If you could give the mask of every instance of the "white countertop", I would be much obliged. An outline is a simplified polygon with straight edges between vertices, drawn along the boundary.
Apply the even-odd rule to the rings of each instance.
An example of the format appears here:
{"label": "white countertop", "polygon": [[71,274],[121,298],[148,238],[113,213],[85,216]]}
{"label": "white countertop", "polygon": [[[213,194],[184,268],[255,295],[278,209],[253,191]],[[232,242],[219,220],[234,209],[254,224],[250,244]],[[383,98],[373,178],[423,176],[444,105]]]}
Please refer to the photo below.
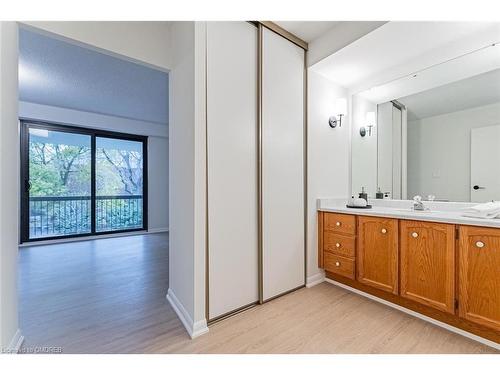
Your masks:
{"label": "white countertop", "polygon": [[415,211],[411,209],[414,202],[403,200],[369,200],[369,204],[373,205],[371,209],[354,209],[346,207],[347,199],[317,199],[317,209],[320,211],[340,213],[393,218],[434,222],[468,225],[487,227],[500,228],[500,219],[487,219],[471,218],[462,216],[462,212],[464,208],[475,205],[477,203],[447,202],[424,202],[424,205],[430,210],[422,211]]}

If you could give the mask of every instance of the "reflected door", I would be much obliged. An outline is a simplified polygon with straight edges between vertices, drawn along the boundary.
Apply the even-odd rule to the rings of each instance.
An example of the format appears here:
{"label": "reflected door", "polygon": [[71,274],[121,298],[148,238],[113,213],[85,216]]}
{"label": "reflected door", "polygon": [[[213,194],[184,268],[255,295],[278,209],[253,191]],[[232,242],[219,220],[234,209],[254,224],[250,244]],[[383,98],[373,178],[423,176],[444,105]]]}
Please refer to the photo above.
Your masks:
{"label": "reflected door", "polygon": [[471,174],[470,189],[472,202],[482,202],[494,200],[500,200],[500,174],[497,169],[500,164],[500,150],[498,146],[500,143],[500,125],[471,129]]}

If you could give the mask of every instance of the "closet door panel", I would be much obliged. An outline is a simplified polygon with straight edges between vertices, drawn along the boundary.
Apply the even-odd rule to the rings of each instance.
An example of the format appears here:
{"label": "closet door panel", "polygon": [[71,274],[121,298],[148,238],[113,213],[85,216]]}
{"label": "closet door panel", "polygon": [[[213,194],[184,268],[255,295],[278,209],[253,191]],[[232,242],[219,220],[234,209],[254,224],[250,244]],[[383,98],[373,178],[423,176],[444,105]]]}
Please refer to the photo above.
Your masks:
{"label": "closet door panel", "polygon": [[209,319],[213,319],[259,300],[258,279],[258,207],[257,172],[257,125],[258,39],[258,31],[256,27],[246,22],[209,22],[207,28],[207,131],[208,153],[208,209]]}
{"label": "closet door panel", "polygon": [[304,50],[282,37],[264,28],[262,44],[262,162],[262,207],[263,299],[266,300],[305,284],[304,266],[304,102]]}

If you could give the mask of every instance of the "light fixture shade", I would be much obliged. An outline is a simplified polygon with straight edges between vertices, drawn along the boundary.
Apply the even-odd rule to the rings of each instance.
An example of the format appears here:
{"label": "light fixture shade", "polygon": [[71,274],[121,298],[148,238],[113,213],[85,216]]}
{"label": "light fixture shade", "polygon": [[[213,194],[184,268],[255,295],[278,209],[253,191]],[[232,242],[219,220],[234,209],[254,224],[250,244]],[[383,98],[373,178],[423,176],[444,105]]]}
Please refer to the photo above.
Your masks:
{"label": "light fixture shade", "polygon": [[336,114],[341,115],[346,115],[347,111],[347,102],[345,98],[339,98],[337,99],[336,100],[336,106],[335,111],[336,109]]}
{"label": "light fixture shade", "polygon": [[366,113],[366,125],[371,126],[369,125],[374,126],[376,123],[375,114],[376,113],[371,111]]}

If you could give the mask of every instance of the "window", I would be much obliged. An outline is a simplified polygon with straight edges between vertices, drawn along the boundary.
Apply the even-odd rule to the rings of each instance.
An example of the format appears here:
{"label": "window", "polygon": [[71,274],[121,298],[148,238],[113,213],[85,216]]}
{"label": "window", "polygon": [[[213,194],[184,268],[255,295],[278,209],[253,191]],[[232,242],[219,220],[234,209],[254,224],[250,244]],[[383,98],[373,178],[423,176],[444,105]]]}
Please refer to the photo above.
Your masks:
{"label": "window", "polygon": [[22,120],[21,160],[22,164],[22,193],[21,208],[22,242],[38,240],[147,229],[147,138],[139,136]]}

